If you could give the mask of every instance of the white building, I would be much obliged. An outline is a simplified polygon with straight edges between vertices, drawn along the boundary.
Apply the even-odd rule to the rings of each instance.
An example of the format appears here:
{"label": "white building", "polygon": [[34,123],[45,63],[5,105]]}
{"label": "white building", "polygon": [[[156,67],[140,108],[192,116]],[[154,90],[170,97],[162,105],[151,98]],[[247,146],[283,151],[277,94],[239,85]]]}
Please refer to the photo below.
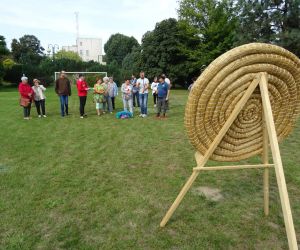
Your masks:
{"label": "white building", "polygon": [[102,39],[100,38],[86,38],[80,37],[76,39],[76,45],[68,46],[62,46],[62,50],[68,51],[72,51],[79,54],[83,61],[88,61],[93,60],[100,63],[101,64],[105,64],[102,59],[103,58],[102,51]]}

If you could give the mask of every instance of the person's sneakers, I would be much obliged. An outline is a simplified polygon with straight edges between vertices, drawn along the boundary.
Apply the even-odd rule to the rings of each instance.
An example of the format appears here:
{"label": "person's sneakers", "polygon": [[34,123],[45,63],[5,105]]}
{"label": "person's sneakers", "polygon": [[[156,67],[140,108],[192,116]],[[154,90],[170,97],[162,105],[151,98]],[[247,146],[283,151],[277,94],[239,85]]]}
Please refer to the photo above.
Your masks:
{"label": "person's sneakers", "polygon": [[29,120],[29,117],[24,117],[24,120]]}
{"label": "person's sneakers", "polygon": [[140,114],[139,117],[143,117],[143,114]]}
{"label": "person's sneakers", "polygon": [[81,116],[79,117],[82,119],[85,117]]}
{"label": "person's sneakers", "polygon": [[82,115],[85,117],[87,117],[87,114]]}
{"label": "person's sneakers", "polygon": [[45,118],[48,116],[44,115],[42,116]]}
{"label": "person's sneakers", "polygon": [[144,118],[148,116],[145,114],[142,115],[143,119]]}
{"label": "person's sneakers", "polygon": [[154,104],[154,107],[156,107],[156,104]]}
{"label": "person's sneakers", "polygon": [[38,115],[38,118],[41,118],[41,115]]}

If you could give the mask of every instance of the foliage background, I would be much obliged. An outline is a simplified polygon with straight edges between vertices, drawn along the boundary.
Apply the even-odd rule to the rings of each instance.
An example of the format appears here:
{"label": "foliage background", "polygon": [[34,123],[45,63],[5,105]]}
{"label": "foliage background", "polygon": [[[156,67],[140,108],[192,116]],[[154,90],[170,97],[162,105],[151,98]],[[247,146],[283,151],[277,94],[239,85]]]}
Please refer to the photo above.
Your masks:
{"label": "foliage background", "polygon": [[106,65],[101,65],[96,62],[83,62],[78,55],[72,52],[60,51],[52,57],[46,56],[38,38],[33,35],[25,35],[18,39],[13,39],[10,50],[8,50],[4,36],[0,36],[0,82],[18,83],[21,75],[25,73],[30,79],[38,77],[49,83],[53,83],[53,72],[62,70],[71,71],[106,71],[109,75],[114,76],[116,82],[120,85],[124,79],[134,74],[138,75],[141,69],[145,71],[147,77],[151,79],[164,72],[172,81],[174,86],[186,87],[190,84],[193,77],[198,77],[208,64],[221,54],[236,46],[251,42],[262,42],[276,44],[282,46],[300,57],[300,46],[299,42],[300,34],[300,0],[180,0],[177,19],[170,18],[157,23],[152,31],[145,31],[140,45],[135,38],[118,33],[111,36],[104,46]]}

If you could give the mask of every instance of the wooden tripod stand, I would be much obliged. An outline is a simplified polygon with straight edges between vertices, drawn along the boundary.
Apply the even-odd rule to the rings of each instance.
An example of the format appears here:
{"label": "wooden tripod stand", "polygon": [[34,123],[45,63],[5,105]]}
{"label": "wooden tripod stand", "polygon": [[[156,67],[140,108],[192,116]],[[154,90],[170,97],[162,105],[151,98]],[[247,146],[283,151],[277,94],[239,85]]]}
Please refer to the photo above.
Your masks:
{"label": "wooden tripod stand", "polygon": [[[204,155],[202,155],[198,152],[195,153],[196,163],[197,161],[197,167],[193,168],[193,173],[185,184],[172,205],[162,220],[159,226],[164,227],[170,218],[201,171],[230,170],[239,169],[264,168],[264,211],[265,215],[269,215],[269,168],[274,166],[279,192],[280,198],[284,219],[289,248],[294,250],[298,249],[296,237],[288,195],[281,157],[280,154],[278,142],[268,90],[268,86],[267,73],[260,73],[252,82],[241,99],[208,149]],[[263,116],[264,125],[263,130],[263,145],[262,164],[254,165],[224,166],[210,167],[205,167],[205,165],[219,144],[234,121],[245,105],[258,85],[262,96]],[[269,164],[268,157],[269,143],[271,148],[272,156],[274,164]]]}

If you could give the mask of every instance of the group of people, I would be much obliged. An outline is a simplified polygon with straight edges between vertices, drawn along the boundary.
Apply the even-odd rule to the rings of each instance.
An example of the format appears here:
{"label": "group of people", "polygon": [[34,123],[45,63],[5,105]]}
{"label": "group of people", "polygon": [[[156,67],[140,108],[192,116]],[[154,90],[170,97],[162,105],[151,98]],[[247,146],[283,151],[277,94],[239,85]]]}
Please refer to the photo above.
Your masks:
{"label": "group of people", "polygon": [[30,114],[32,102],[36,103],[35,104],[38,115],[39,118],[44,117],[48,117],[46,116],[45,105],[45,95],[44,93],[46,89],[43,85],[41,85],[39,80],[34,78],[33,83],[35,84],[31,87],[28,83],[28,79],[25,75],[21,78],[21,82],[19,85],[20,101],[20,105],[23,106],[24,119],[26,120],[30,119]]}
{"label": "group of people", "polygon": [[[130,112],[133,117],[134,111],[134,107],[138,107],[140,110],[140,117],[147,117],[148,113],[148,99],[149,87],[152,91],[154,105],[157,109],[156,116],[158,118],[165,118],[168,107],[168,101],[170,92],[171,84],[170,80],[163,74],[158,77],[156,77],[150,86],[149,80],[145,77],[145,73],[141,71],[138,80],[133,74],[132,77],[125,80],[121,87],[122,98],[124,111]],[[97,115],[100,116],[107,112],[112,113],[115,108],[115,99],[118,95],[118,87],[112,77],[97,78],[93,88],[89,87],[83,74],[79,74],[76,83],[79,100],[79,108],[80,118],[86,117],[85,108],[88,92],[92,91],[94,104],[95,103]],[[20,104],[23,108],[24,114],[24,119],[29,120],[30,116],[31,105],[34,101],[39,118],[46,117],[45,102],[45,93],[46,89],[37,78],[33,80],[34,85],[31,87],[28,82],[28,78],[24,74],[19,85]],[[65,72],[61,70],[59,78],[55,81],[55,93],[59,96],[60,104],[60,111],[62,117],[69,115],[68,100],[71,95],[71,82],[66,76]]]}
{"label": "group of people", "polygon": [[140,117],[147,117],[148,113],[148,102],[149,86],[152,90],[153,97],[154,107],[157,107],[157,117],[160,117],[161,113],[163,113],[162,117],[166,117],[167,105],[169,97],[171,85],[170,81],[163,73],[160,77],[156,77],[150,86],[149,80],[145,77],[145,74],[142,70],[140,73],[140,78],[136,79],[134,75],[132,75],[131,79],[125,79],[125,81],[122,85],[121,89],[124,109],[126,111],[130,111],[133,115],[133,107],[140,106]]}

